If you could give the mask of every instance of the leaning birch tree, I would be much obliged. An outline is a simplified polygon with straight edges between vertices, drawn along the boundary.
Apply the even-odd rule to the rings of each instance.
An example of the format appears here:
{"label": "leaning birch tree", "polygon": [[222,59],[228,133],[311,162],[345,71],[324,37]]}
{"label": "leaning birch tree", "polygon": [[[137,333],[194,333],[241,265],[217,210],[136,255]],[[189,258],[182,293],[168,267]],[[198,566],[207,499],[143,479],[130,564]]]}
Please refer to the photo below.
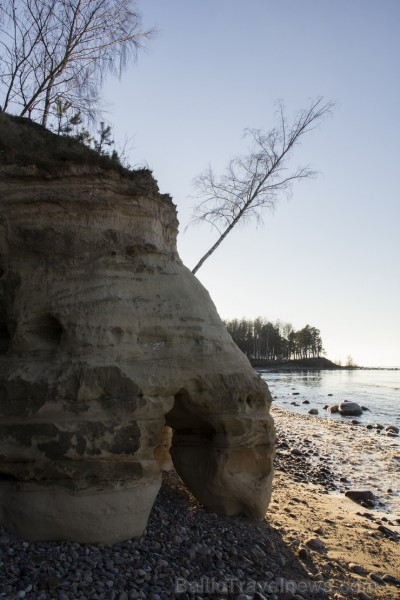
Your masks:
{"label": "leaning birch tree", "polygon": [[70,105],[71,109],[89,118],[98,116],[100,109],[100,93],[101,85],[106,74],[120,75],[130,59],[135,58],[138,50],[148,41],[154,31],[144,28],[134,0],[0,0],[0,111],[6,111],[30,118],[46,126],[50,118],[56,116],[56,108],[61,102]]}
{"label": "leaning birch tree", "polygon": [[242,156],[236,156],[229,161],[223,174],[217,177],[211,166],[196,178],[194,182],[197,203],[190,224],[208,223],[218,231],[218,239],[193,268],[192,273],[195,274],[208,258],[212,255],[227,236],[239,222],[261,219],[264,210],[274,208],[283,193],[290,193],[294,182],[315,176],[316,172],[308,167],[290,168],[290,161],[293,151],[305,134],[311,131],[332,111],[334,103],[319,97],[298,113],[291,124],[285,118],[283,102],[279,103],[276,125],[270,130],[265,132],[260,129],[245,129],[245,136],[250,139],[248,153]]}

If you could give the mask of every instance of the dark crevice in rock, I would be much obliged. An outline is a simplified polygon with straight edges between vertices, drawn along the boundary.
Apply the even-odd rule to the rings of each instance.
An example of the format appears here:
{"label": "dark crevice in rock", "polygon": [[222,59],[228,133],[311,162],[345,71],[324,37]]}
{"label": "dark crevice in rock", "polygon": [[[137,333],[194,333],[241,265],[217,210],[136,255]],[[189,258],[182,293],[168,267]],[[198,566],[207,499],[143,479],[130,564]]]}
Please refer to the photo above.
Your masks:
{"label": "dark crevice in rock", "polygon": [[56,347],[60,344],[64,330],[58,319],[48,313],[37,317],[28,327],[28,331],[31,337],[37,338],[38,344],[42,346],[44,345],[51,348]]}
{"label": "dark crevice in rock", "polygon": [[2,322],[0,322],[0,354],[4,354],[8,351],[10,344],[10,333],[6,323]]}
{"label": "dark crevice in rock", "polygon": [[0,472],[0,481],[6,481],[13,482],[18,481],[17,477],[16,477],[9,473]]}
{"label": "dark crevice in rock", "polygon": [[253,409],[258,410],[262,408],[264,404],[264,401],[262,397],[255,393],[249,393],[246,399],[246,403],[250,409]]}
{"label": "dark crevice in rock", "polygon": [[115,342],[118,344],[119,344],[123,341],[124,333],[123,329],[120,327],[116,327],[112,328],[111,332]]}

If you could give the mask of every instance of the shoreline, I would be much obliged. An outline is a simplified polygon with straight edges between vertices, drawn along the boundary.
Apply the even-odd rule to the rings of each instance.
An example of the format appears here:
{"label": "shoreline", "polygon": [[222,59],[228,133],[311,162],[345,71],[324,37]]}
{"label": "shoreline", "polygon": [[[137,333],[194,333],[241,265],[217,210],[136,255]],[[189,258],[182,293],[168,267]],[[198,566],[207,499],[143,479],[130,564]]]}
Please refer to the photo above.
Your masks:
{"label": "shoreline", "polygon": [[395,366],[391,367],[356,366],[346,366],[338,365],[326,358],[320,357],[321,358],[300,359],[296,359],[285,361],[275,361],[260,359],[255,359],[249,358],[250,363],[256,371],[269,372],[285,372],[310,371],[333,370],[355,371],[359,370],[366,371],[400,371],[400,367]]}
{"label": "shoreline", "polygon": [[373,507],[380,515],[393,520],[393,526],[400,526],[400,445],[398,439],[376,435],[370,431],[348,422],[333,421],[312,415],[296,413],[276,405],[272,404],[271,413],[274,419],[277,433],[277,446],[275,460],[276,469],[289,474],[295,481],[312,483],[323,487],[325,493],[334,493],[345,494],[348,490],[360,489],[373,491],[376,500]]}
{"label": "shoreline", "polygon": [[[352,371],[346,371],[276,372],[258,370],[258,374],[267,383],[270,390],[274,406],[278,406],[292,413],[312,416],[314,418],[331,421],[347,425],[353,425],[362,430],[366,430],[370,433],[392,438],[396,442],[400,443],[400,406],[399,402],[400,379],[397,372],[382,372],[360,370]],[[341,404],[350,400],[359,406],[353,414],[341,414],[338,409]]]}

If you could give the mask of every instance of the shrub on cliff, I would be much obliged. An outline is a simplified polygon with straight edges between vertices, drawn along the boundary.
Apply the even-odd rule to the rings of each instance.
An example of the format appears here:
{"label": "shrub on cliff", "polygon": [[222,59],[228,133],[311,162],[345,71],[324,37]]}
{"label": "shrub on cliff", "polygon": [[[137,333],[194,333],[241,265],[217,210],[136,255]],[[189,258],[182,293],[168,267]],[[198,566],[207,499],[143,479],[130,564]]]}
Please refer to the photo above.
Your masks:
{"label": "shrub on cliff", "polygon": [[91,165],[110,171],[115,171],[126,177],[133,178],[144,175],[154,182],[150,171],[146,169],[130,170],[123,167],[118,161],[107,155],[102,154],[71,137],[54,134],[44,127],[28,119],[9,115],[5,113],[0,113],[0,164],[23,166],[35,165],[49,176],[56,176],[67,167],[74,164],[82,165]]}

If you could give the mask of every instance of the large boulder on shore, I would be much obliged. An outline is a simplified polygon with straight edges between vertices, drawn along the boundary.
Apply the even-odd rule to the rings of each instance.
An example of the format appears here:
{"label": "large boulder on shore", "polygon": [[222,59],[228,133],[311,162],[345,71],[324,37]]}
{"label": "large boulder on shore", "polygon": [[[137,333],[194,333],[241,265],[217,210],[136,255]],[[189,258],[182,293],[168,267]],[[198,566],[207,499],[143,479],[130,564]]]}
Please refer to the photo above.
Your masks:
{"label": "large boulder on shore", "polygon": [[142,534],[160,484],[159,462],[168,463],[165,426],[173,430],[171,454],[174,466],[194,495],[210,510],[229,515],[242,514],[262,520],[270,499],[275,433],[269,412],[270,392],[228,335],[206,290],[179,259],[176,248],[177,223],[176,210],[169,196],[160,194],[150,171],[124,172],[90,154],[36,126],[0,115],[0,523],[23,537],[36,540],[67,539],[79,542],[110,543]]}

